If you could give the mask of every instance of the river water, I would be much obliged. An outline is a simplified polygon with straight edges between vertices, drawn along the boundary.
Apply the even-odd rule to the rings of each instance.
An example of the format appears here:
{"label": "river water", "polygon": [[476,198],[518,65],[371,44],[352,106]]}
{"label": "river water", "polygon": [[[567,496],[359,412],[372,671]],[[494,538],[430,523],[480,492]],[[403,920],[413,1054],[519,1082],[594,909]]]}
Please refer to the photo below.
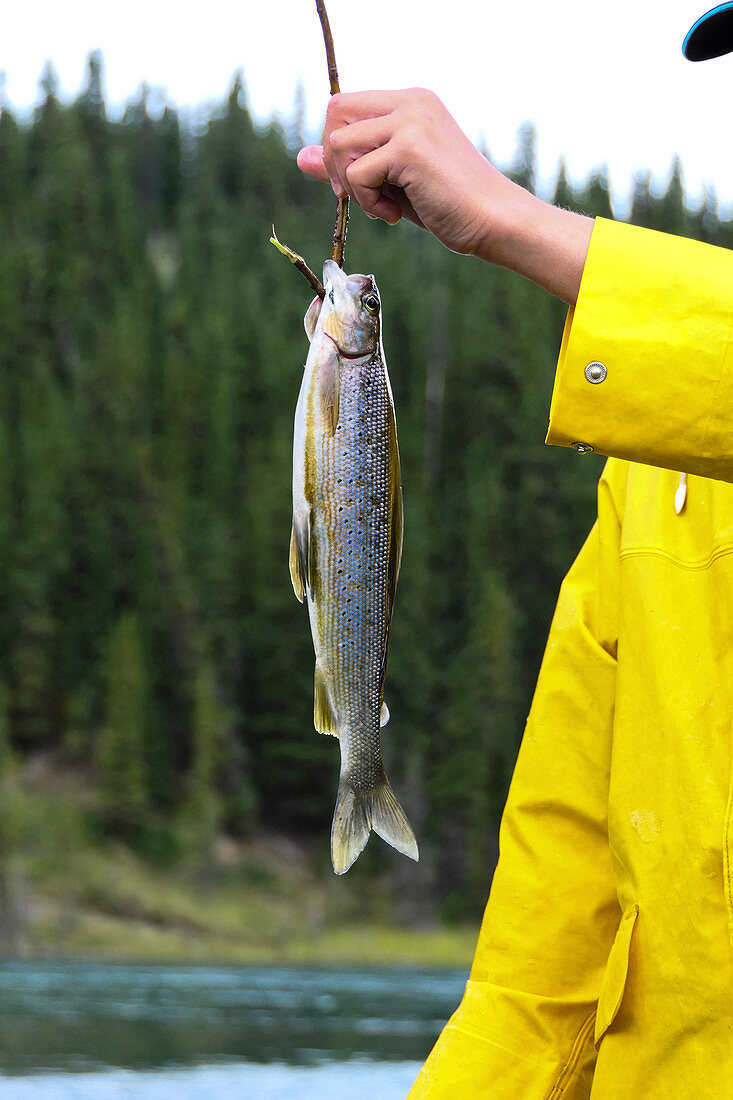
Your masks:
{"label": "river water", "polygon": [[179,967],[58,962],[28,963],[11,962],[0,965],[0,1099],[11,1100],[238,1100],[403,1100],[440,1028],[459,1001],[467,975],[464,971],[400,968]]}

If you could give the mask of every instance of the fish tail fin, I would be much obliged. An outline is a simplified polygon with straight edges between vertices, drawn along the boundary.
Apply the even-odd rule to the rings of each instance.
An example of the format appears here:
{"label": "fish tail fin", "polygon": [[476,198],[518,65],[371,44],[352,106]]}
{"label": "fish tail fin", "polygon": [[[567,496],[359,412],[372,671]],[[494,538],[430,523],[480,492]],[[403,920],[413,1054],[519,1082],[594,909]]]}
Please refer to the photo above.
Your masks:
{"label": "fish tail fin", "polygon": [[385,775],[382,782],[371,793],[371,829],[384,840],[402,854],[416,861],[419,860],[418,846],[411,826]]}
{"label": "fish tail fin", "polygon": [[419,857],[417,842],[406,816],[385,775],[377,786],[368,790],[358,790],[347,776],[341,775],[331,834],[331,849],[333,866],[336,874],[343,874],[350,868],[364,848],[372,830],[398,851],[416,861]]}

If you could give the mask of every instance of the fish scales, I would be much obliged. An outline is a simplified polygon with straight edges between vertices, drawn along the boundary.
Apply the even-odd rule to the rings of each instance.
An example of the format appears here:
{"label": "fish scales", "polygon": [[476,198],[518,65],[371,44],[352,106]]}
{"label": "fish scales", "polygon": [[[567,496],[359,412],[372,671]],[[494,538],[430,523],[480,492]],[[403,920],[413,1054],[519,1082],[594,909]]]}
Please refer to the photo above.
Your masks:
{"label": "fish scales", "polygon": [[386,596],[383,579],[387,574],[390,515],[388,442],[391,410],[383,364],[377,361],[360,366],[345,363],[341,370],[340,415],[335,435],[321,434],[321,483],[317,489],[315,515],[321,517],[322,536],[316,525],[316,545],[319,555],[318,571],[329,594],[318,606],[328,610],[328,623],[319,622],[325,661],[333,671],[333,705],[344,721],[339,731],[341,750],[356,785],[366,788],[375,785],[382,771],[379,738],[382,668],[388,626]]}
{"label": "fish scales", "polygon": [[305,317],[311,345],[295,416],[293,483],[293,532],[291,538],[290,569],[296,596],[307,601],[316,658],[314,722],[318,731],[338,736],[341,752],[340,782],[330,839],[335,872],[342,873],[357,859],[372,829],[405,855],[418,859],[415,837],[386,777],[381,755],[380,730],[390,715],[382,702],[389,630],[402,544],[402,504],[399,461],[393,403],[382,346],[378,292],[372,276],[347,276],[330,260],[324,267],[325,300],[315,300]]}

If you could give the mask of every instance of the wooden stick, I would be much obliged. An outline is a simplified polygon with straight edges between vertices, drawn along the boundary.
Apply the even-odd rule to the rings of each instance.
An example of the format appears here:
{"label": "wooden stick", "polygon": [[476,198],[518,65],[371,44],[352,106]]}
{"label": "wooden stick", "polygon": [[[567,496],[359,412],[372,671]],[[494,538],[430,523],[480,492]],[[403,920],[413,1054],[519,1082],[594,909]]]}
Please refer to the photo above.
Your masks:
{"label": "wooden stick", "polygon": [[336,62],[332,35],[327,13],[325,7],[324,0],[316,0],[316,6],[318,15],[321,23],[326,53],[331,95],[338,94],[340,90],[338,72]]}
{"label": "wooden stick", "polygon": [[310,268],[302,257],[287,246],[282,244],[277,237],[273,226],[270,241],[306,278],[318,296],[323,300],[325,296],[325,288],[318,278]]}
{"label": "wooden stick", "polygon": [[[322,29],[326,54],[331,96],[340,92],[339,80],[332,35],[324,0],[316,0],[316,7]],[[337,214],[333,238],[332,259],[343,269],[346,236],[349,214],[349,196],[338,199]]]}

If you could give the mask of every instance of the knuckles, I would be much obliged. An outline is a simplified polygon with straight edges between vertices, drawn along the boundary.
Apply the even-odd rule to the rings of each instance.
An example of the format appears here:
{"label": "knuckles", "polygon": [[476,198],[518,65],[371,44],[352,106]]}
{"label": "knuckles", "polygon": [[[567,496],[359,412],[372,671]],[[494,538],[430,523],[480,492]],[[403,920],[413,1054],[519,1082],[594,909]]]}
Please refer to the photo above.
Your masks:
{"label": "knuckles", "polygon": [[397,134],[396,143],[399,154],[399,159],[407,163],[414,163],[418,161],[424,148],[427,135],[426,129],[421,120],[411,120],[406,121]]}
{"label": "knuckles", "polygon": [[343,103],[343,93],[337,92],[330,97],[327,107],[327,115],[335,113],[338,113]]}
{"label": "knuckles", "polygon": [[417,113],[421,114],[425,113],[430,114],[445,110],[444,106],[438,96],[432,91],[428,89],[420,87],[410,88],[407,94],[408,100],[408,104]]}
{"label": "knuckles", "polygon": [[333,126],[342,125],[345,120],[344,113],[344,93],[334,93],[329,100],[326,111],[326,117],[325,130]]}

